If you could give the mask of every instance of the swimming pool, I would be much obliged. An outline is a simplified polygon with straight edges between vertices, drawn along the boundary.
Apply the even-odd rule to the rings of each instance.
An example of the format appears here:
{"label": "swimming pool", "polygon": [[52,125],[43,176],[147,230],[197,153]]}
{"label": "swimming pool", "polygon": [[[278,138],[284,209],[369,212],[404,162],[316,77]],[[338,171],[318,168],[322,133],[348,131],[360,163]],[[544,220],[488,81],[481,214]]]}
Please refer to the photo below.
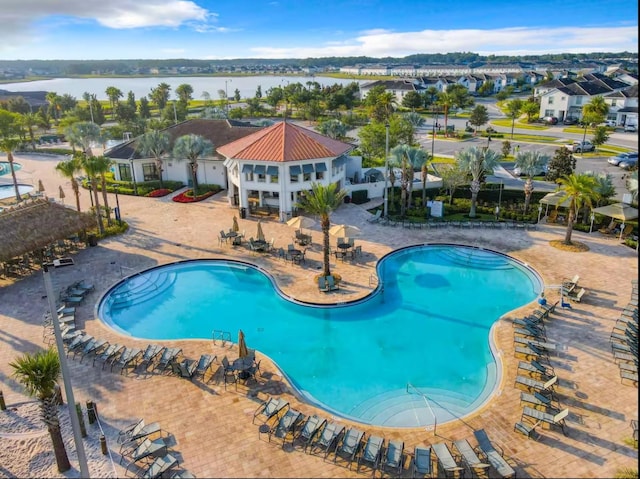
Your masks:
{"label": "swimming pool", "polygon": [[[11,168],[9,162],[0,161],[0,176],[7,175],[11,173]],[[14,171],[17,171],[21,169],[21,165],[17,163],[13,162],[14,167]]]}
{"label": "swimming pool", "polygon": [[298,390],[308,400],[336,414],[369,424],[398,427],[430,426],[436,415],[438,423],[465,416],[486,402],[499,382],[499,368],[489,340],[491,326],[500,316],[535,299],[543,287],[539,277],[528,267],[505,255],[481,249],[448,245],[422,245],[393,251],[377,264],[381,286],[366,300],[330,307],[316,307],[291,301],[279,293],[269,274],[248,264],[224,260],[201,260],[176,263],[151,269],[121,281],[105,294],[97,306],[98,317],[123,334],[148,339],[211,338],[212,329],[230,331],[235,340],[239,328],[244,331],[249,346],[269,356]]}
{"label": "swimming pool", "polygon": [[[7,184],[0,184],[0,199],[3,199],[15,197],[15,189],[13,183]],[[28,193],[33,191],[34,187],[30,185],[22,184],[18,184],[18,189],[21,196]]]}

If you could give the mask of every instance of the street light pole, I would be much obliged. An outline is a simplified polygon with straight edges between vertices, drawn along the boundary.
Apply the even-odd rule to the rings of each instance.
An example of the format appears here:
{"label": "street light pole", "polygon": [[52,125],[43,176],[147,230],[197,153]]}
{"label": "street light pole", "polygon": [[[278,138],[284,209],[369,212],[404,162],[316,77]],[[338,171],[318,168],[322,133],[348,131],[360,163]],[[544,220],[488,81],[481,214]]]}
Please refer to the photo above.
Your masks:
{"label": "street light pole", "polygon": [[51,277],[50,276],[49,268],[54,266],[50,263],[42,264],[45,287],[51,318],[54,330],[56,344],[68,408],[70,418],[73,432],[74,441],[77,453],[80,471],[80,477],[85,478],[91,477],[88,468],[87,460],[84,448],[78,415],[75,409],[76,404],[73,393],[70,376],[63,344],[59,321],[57,315],[57,310]]}
{"label": "street light pole", "polygon": [[134,193],[136,196],[138,195],[135,174],[133,159],[131,158],[129,159],[130,163],[131,176],[132,180],[134,189]]}
{"label": "street light pole", "polygon": [[122,224],[121,217],[119,202],[118,192],[119,190],[119,185],[113,185],[114,189],[116,202],[116,218],[118,222],[118,224]]}
{"label": "street light pole", "polygon": [[431,161],[433,161],[434,157],[434,150],[436,134],[436,126],[438,118],[438,109],[436,108],[435,118],[432,129],[432,138],[431,157]]}
{"label": "street light pole", "polygon": [[388,219],[388,190],[389,168],[388,160],[389,156],[389,123],[387,120],[385,123],[385,178],[384,199],[384,217]]}

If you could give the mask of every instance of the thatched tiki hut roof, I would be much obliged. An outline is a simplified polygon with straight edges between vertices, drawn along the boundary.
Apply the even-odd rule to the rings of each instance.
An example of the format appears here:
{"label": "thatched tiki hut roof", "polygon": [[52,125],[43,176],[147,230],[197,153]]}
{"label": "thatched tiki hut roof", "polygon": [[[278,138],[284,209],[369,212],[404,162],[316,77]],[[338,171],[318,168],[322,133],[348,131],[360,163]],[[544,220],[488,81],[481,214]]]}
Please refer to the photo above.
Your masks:
{"label": "thatched tiki hut roof", "polygon": [[23,202],[0,213],[0,261],[6,261],[16,257],[45,247],[58,240],[67,238],[81,231],[95,227],[95,217],[86,213],[80,213],[63,205],[44,199],[36,199]]}

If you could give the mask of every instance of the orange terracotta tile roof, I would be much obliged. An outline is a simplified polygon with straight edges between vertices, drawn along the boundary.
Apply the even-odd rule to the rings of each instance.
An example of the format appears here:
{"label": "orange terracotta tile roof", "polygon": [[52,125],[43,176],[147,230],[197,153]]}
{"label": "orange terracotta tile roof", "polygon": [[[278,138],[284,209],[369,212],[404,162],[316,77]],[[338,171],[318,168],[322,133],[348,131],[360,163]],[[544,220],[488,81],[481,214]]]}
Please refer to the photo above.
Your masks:
{"label": "orange terracotta tile roof", "polygon": [[217,148],[217,152],[229,158],[244,160],[286,162],[321,158],[336,157],[347,152],[352,149],[352,145],[327,137],[315,132],[288,122],[281,122]]}

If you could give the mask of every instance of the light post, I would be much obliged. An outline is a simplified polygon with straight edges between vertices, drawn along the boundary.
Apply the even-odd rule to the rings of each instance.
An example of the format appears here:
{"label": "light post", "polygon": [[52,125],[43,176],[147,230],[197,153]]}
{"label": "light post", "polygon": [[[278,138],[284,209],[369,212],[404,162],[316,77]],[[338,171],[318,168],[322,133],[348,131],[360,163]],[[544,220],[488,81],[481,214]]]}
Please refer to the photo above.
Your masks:
{"label": "light post", "polygon": [[385,176],[384,199],[384,207],[383,216],[388,219],[388,188],[389,170],[389,166],[388,162],[389,154],[388,150],[389,148],[389,123],[387,120],[385,123]]}
{"label": "light post", "polygon": [[501,204],[501,199],[503,187],[503,180],[501,179],[500,183],[499,200],[498,205],[498,209],[500,208]]}
{"label": "light post", "polygon": [[538,218],[537,223],[540,223],[540,221],[542,210],[543,209],[541,203],[538,207]]}
{"label": "light post", "polygon": [[590,216],[590,234],[592,233],[594,221],[595,219],[595,214],[592,212]]}
{"label": "light post", "polygon": [[116,203],[116,209],[115,213],[116,219],[120,225],[122,224],[121,217],[119,202],[118,192],[119,190],[119,185],[115,184],[116,185],[113,185],[115,195]]}
{"label": "light post", "polygon": [[[55,336],[56,344],[65,392],[73,433],[74,441],[77,453],[80,471],[80,477],[85,478],[91,477],[88,468],[87,460],[84,448],[78,415],[75,410],[75,403],[68,366],[66,360],[59,320],[57,316],[57,310],[51,277],[50,276],[49,268],[54,267],[53,263],[43,263],[43,272],[45,288],[52,322]],[[68,267],[71,263],[60,265]]]}
{"label": "light post", "polygon": [[134,195],[136,196],[138,195],[137,188],[136,180],[135,176],[134,163],[132,158],[129,159],[130,163],[131,179],[132,179],[134,190]]}
{"label": "light post", "polygon": [[432,129],[432,138],[431,157],[432,162],[434,158],[434,150],[436,135],[436,128],[438,117],[438,109],[436,108],[435,118]]}

